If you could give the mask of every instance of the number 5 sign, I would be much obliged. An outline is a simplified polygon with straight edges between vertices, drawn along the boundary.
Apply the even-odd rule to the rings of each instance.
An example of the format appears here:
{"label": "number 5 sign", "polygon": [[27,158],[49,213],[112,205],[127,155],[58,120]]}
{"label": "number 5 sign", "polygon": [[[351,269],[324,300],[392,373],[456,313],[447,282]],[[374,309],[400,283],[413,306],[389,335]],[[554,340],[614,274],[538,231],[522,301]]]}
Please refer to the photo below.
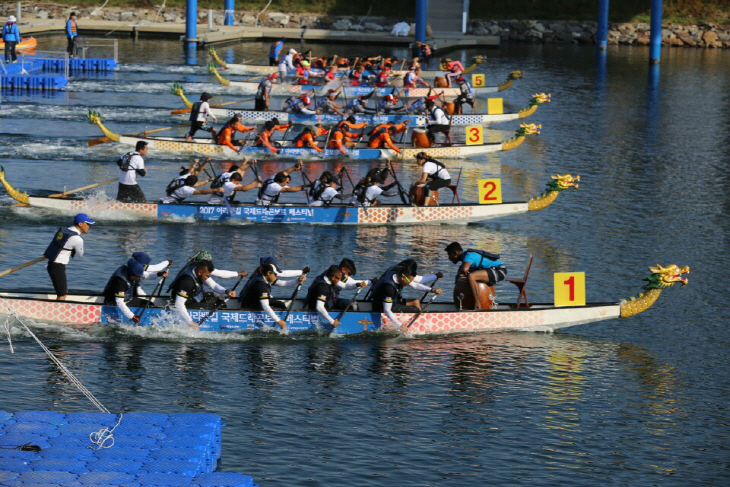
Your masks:
{"label": "number 5 sign", "polygon": [[466,133],[466,145],[481,145],[484,143],[483,138],[483,127],[480,125],[471,125],[465,127]]}
{"label": "number 5 sign", "polygon": [[554,304],[556,307],[563,306],[583,306],[586,304],[585,281],[585,272],[571,272],[569,273],[554,273]]}
{"label": "number 5 sign", "polygon": [[484,87],[485,85],[485,75],[483,74],[472,74],[472,83],[473,87]]}
{"label": "number 5 sign", "polygon": [[479,204],[498,204],[502,203],[501,179],[478,180],[479,194]]}

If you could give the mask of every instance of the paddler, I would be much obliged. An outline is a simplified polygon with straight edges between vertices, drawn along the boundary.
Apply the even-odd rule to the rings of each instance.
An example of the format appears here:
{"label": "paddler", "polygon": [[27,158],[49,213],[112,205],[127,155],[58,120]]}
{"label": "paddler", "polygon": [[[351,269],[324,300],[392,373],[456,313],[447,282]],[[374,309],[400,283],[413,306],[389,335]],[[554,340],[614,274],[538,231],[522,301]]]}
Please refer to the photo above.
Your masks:
{"label": "paddler", "polygon": [[450,121],[441,107],[435,104],[433,100],[428,100],[426,103],[426,108],[428,112],[427,127],[428,133],[428,137],[431,143],[434,144],[436,139],[435,134],[438,133],[443,133],[445,137],[445,144],[450,145]]}
{"label": "paddler", "polygon": [[356,69],[351,69],[348,75],[349,85],[352,86],[360,86],[364,82],[363,75],[365,68],[363,65],[359,65]]}
{"label": "paddler", "polygon": [[[354,261],[348,258],[343,258],[338,266],[342,273],[342,277],[339,283],[334,288],[335,298],[334,309],[341,310],[346,309],[350,303],[349,299],[340,298],[339,293],[344,290],[350,290],[367,286],[375,282],[377,280],[361,280],[353,279],[356,273],[356,269]],[[357,311],[357,303],[353,303],[352,309]]]}
{"label": "paddler", "polygon": [[255,188],[260,188],[262,183],[261,183],[260,179],[256,179],[246,185],[242,184],[243,177],[240,173],[236,172],[231,175],[230,179],[217,189],[221,192],[211,194],[207,202],[209,204],[217,205],[222,204],[226,204],[226,200],[230,203],[232,203],[237,192],[245,192]]}
{"label": "paddler", "polygon": [[355,119],[351,114],[347,120],[340,121],[337,126],[333,128],[328,144],[328,148],[333,149],[337,149],[342,154],[347,156],[347,149],[351,149],[355,147],[357,143],[352,139],[361,137],[361,134],[352,133],[348,130],[358,127],[363,128],[368,124],[355,124]]}
{"label": "paddler", "polygon": [[226,295],[231,298],[235,298],[236,294],[234,290],[229,290],[217,284],[210,277],[215,270],[213,263],[209,260],[201,260],[193,263],[182,270],[174,280],[170,288],[170,297],[174,304],[174,309],[182,320],[189,324],[195,324],[188,312],[188,307],[201,308],[205,308],[205,297],[203,291],[204,286],[208,287],[212,292],[219,294]]}
{"label": "paddler", "polygon": [[268,110],[271,90],[272,90],[274,81],[279,77],[279,74],[275,72],[270,75],[261,81],[258,86],[255,98],[255,105],[254,110],[259,111],[264,111]]}
{"label": "paddler", "polygon": [[264,125],[256,138],[255,145],[259,147],[264,146],[268,148],[270,152],[277,154],[281,150],[274,146],[279,143],[272,140],[274,132],[279,131],[286,132],[293,124],[292,120],[286,125],[280,125],[278,119],[275,118],[264,123]]}
{"label": "paddler", "polygon": [[398,106],[398,99],[395,95],[391,94],[386,94],[382,99],[378,105],[376,109],[375,115],[380,115],[381,113],[390,114],[391,112],[398,111],[404,108],[405,105]]}
{"label": "paddler", "polygon": [[305,302],[307,310],[316,310],[323,319],[335,328],[339,326],[339,320],[332,318],[329,313],[329,310],[334,310],[337,298],[335,289],[343,277],[341,269],[336,265],[331,265],[327,270],[315,278],[308,291]]}
{"label": "paddler", "polygon": [[335,89],[328,89],[326,96],[320,97],[317,103],[316,112],[322,114],[336,114],[344,116],[346,114],[342,111],[346,107],[338,105],[335,101],[343,86],[340,86]]}
{"label": "paddler", "polygon": [[473,90],[471,86],[464,77],[460,75],[455,80],[457,83],[460,90],[460,94],[458,96],[454,101],[455,105],[455,109],[454,114],[462,114],[463,112],[462,106],[466,103],[469,104],[473,112],[474,108],[474,95]]}
{"label": "paddler", "polygon": [[420,66],[412,69],[405,75],[403,85],[404,88],[414,88],[420,85],[427,87],[429,86],[425,81],[420,78],[421,70]]}
{"label": "paddler", "polygon": [[218,137],[217,142],[218,145],[225,145],[237,152],[243,149],[243,140],[234,140],[233,137],[237,131],[243,133],[255,130],[256,126],[246,126],[241,124],[241,114],[236,114],[229,120],[221,131]]}
{"label": "paddler", "polygon": [[[294,147],[299,148],[307,148],[316,150],[318,152],[322,152],[322,149],[317,146],[314,138],[318,136],[318,132],[315,127],[305,126],[301,133],[296,136],[293,140]],[[324,133],[325,135],[329,132],[325,130]],[[319,127],[321,128],[321,124]]]}
{"label": "paddler", "polygon": [[249,309],[265,311],[270,318],[282,329],[286,329],[286,322],[280,319],[273,310],[273,307],[280,310],[287,309],[282,301],[274,300],[272,295],[271,286],[291,286],[306,281],[306,276],[302,275],[296,279],[286,280],[279,280],[273,264],[265,264],[260,267],[260,272],[262,279],[253,281],[249,287],[247,285],[246,294],[241,296],[241,305]]}
{"label": "paddler", "polygon": [[306,85],[310,84],[310,78],[315,76],[310,69],[310,65],[309,61],[302,60],[300,65],[295,72],[295,76],[296,84],[301,85]]}
{"label": "paddler", "polygon": [[327,83],[333,81],[337,76],[338,66],[333,64],[329,68],[326,74],[325,75],[325,83]]}
{"label": "paddler", "polygon": [[[105,305],[116,305],[123,316],[135,323],[139,323],[141,319],[129,309],[128,304],[129,303],[135,306],[131,301],[145,294],[140,287],[140,280],[145,279],[167,276],[167,270],[149,271],[145,271],[145,266],[142,262],[147,261],[149,264],[149,257],[146,253],[137,252],[137,258],[133,257],[128,260],[126,264],[118,268],[113,274],[108,281],[103,292]],[[139,307],[139,301],[135,304]],[[166,267],[167,261],[164,262]]]}
{"label": "paddler", "polygon": [[372,309],[375,312],[385,313],[389,321],[397,328],[401,328],[402,324],[394,314],[400,312],[413,312],[420,309],[420,301],[416,300],[406,301],[402,298],[402,291],[406,286],[422,292],[432,292],[436,294],[442,294],[441,289],[433,289],[426,285],[443,276],[440,272],[429,276],[417,276],[417,263],[412,259],[408,259],[388,269],[374,285],[371,291]]}
{"label": "paddler", "polygon": [[214,141],[217,135],[216,131],[208,122],[208,117],[211,117],[215,123],[218,123],[217,117],[212,112],[208,102],[213,96],[206,92],[200,96],[200,101],[194,103],[191,109],[191,114],[189,119],[191,123],[191,127],[189,132],[186,137],[186,142],[191,142],[195,134],[199,129],[211,133],[211,137]]}
{"label": "paddler", "polygon": [[330,171],[325,171],[311,186],[307,192],[308,206],[329,206],[335,198],[342,198],[337,188],[338,181]]}
{"label": "paddler", "polygon": [[[149,279],[161,271],[166,270],[173,264],[173,259],[167,259],[157,264],[151,264],[151,258],[147,253],[138,251],[132,254],[132,258],[136,260],[143,265],[145,273],[144,279]],[[146,295],[144,290],[140,285],[137,291],[140,296]]]}
{"label": "paddler", "polygon": [[414,183],[415,186],[425,186],[425,196],[427,199],[431,191],[438,191],[438,189],[451,185],[451,177],[446,169],[444,164],[429,156],[424,152],[419,152],[416,156],[417,163],[421,165],[422,174],[419,180]]}
{"label": "paddler", "polygon": [[[461,264],[457,272],[455,280],[457,280],[461,277],[466,277],[468,281],[475,299],[475,309],[481,309],[480,302],[478,298],[479,294],[478,282],[482,282],[491,287],[497,283],[505,279],[507,274],[507,268],[500,259],[500,255],[480,250],[470,249],[464,251],[461,245],[457,242],[453,242],[445,248],[450,261],[455,264]],[[490,301],[493,301],[493,296],[490,296]]]}
{"label": "paddler", "polygon": [[161,203],[166,204],[178,204],[183,202],[188,196],[203,194],[211,194],[219,192],[219,189],[215,188],[196,189],[200,186],[207,184],[211,179],[199,181],[196,175],[182,173],[170,182],[166,189],[166,196],[161,199]]}
{"label": "paddler", "polygon": [[363,184],[358,184],[353,191],[353,196],[349,204],[356,206],[362,206],[364,207],[379,206],[383,204],[377,199],[381,196],[388,197],[398,196],[398,192],[394,193],[386,193],[391,189],[397,186],[396,180],[390,184],[385,186],[380,186],[386,181],[388,174],[387,169],[365,178],[366,182]]}
{"label": "paddler", "polygon": [[120,169],[118,187],[117,201],[132,203],[141,203],[147,201],[144,194],[137,182],[137,176],[144,177],[147,173],[143,158],[148,154],[148,143],[145,141],[137,141],[135,151],[131,151],[124,154],[117,160],[117,164]]}
{"label": "paddler", "polygon": [[376,76],[375,83],[375,87],[387,87],[391,86],[389,79],[391,72],[391,64],[385,63],[380,70]]}
{"label": "paddler", "polygon": [[291,48],[286,55],[280,61],[278,66],[279,76],[282,81],[286,78],[287,74],[296,70],[294,63],[294,57],[297,53],[297,51]]}
{"label": "paddler", "polygon": [[296,192],[304,190],[305,186],[300,186],[288,187],[291,180],[291,173],[301,170],[303,165],[302,161],[298,161],[295,165],[283,171],[277,173],[276,175],[265,180],[259,189],[258,196],[256,200],[256,205],[268,206],[277,203],[281,193]]}
{"label": "paddler", "polygon": [[445,79],[448,87],[452,87],[452,78],[456,78],[460,76],[463,72],[464,68],[463,64],[459,61],[451,60],[447,58],[443,58],[441,61],[441,65],[444,72],[445,70]]}
{"label": "paddler", "polygon": [[48,260],[47,271],[52,282],[58,300],[65,300],[68,293],[68,289],[66,273],[66,268],[71,258],[77,256],[82,257],[84,254],[84,244],[81,234],[87,233],[95,221],[91,219],[85,213],[79,213],[74,217],[73,226],[66,228],[60,227],[57,231],[53,239],[43,254]]}

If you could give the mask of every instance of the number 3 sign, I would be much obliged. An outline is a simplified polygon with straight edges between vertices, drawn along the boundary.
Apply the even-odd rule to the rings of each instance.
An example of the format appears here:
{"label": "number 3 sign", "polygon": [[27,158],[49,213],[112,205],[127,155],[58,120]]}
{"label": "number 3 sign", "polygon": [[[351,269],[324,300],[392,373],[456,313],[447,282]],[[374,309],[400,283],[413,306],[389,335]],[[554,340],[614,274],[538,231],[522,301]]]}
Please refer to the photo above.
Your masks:
{"label": "number 3 sign", "polygon": [[478,180],[479,194],[479,204],[498,204],[502,203],[502,199],[501,180],[499,179]]}
{"label": "number 3 sign", "polygon": [[483,136],[483,127],[480,125],[470,125],[465,127],[466,135],[466,145],[484,145]]}
{"label": "number 3 sign", "polygon": [[586,304],[585,281],[585,272],[571,272],[569,273],[554,273],[554,303],[556,307],[561,306],[583,306]]}

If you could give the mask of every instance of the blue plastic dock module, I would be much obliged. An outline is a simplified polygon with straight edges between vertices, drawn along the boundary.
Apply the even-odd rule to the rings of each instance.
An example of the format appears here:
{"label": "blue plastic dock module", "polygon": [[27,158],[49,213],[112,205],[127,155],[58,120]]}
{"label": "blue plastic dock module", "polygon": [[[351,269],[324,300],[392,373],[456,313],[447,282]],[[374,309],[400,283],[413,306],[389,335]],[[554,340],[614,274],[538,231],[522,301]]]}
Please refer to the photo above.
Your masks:
{"label": "blue plastic dock module", "polygon": [[[114,70],[119,65],[114,59],[100,58],[77,58],[68,60],[70,72],[105,72]],[[39,61],[44,71],[51,71],[55,72],[62,71],[65,67],[66,60],[63,58],[46,58]]]}
{"label": "blue plastic dock module", "polygon": [[0,87],[11,89],[44,90],[58,90],[68,85],[68,81],[64,76],[58,75],[17,74],[19,75],[0,75]]}
{"label": "blue plastic dock module", "polygon": [[[5,447],[0,450],[0,486],[19,485],[41,485],[47,487],[70,485],[77,487],[110,487],[123,485],[127,487],[255,487],[252,477],[240,474],[214,472],[221,453],[221,430],[223,426],[219,417],[212,414],[183,413],[174,415],[130,412],[121,416],[94,412],[71,413],[67,414],[50,411],[27,411],[11,414],[0,410],[0,443]],[[108,448],[92,449],[89,434],[105,429],[113,430],[114,441]],[[40,447],[40,451],[26,451],[20,447],[29,443]]]}

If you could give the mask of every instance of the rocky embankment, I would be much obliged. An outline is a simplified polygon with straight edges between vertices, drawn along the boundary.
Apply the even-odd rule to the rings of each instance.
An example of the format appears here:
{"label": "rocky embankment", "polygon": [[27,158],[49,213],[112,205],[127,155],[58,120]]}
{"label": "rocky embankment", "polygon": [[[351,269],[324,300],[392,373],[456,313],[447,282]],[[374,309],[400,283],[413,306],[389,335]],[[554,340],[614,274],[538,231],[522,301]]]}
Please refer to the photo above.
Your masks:
{"label": "rocky embankment", "polygon": [[[469,34],[479,36],[500,36],[503,41],[538,43],[570,43],[591,45],[596,43],[597,22],[555,21],[475,20],[470,22]],[[413,24],[414,18],[390,19],[382,17],[330,16],[323,14],[290,14],[278,12],[266,12],[236,11],[236,25],[251,26],[298,28],[304,27],[359,32],[390,32],[396,23],[404,21]],[[183,8],[150,9],[131,7],[79,8],[40,3],[31,5],[23,4],[20,23],[40,19],[65,19],[72,10],[77,13],[81,29],[85,19],[133,22],[161,22],[182,23],[186,20]],[[673,46],[712,48],[730,48],[730,26],[721,26],[714,24],[665,24],[662,30],[663,44]],[[610,25],[607,44],[636,45],[649,45],[649,23],[615,23]],[[213,21],[215,25],[223,25],[223,10],[213,10]],[[6,16],[15,14],[15,4],[4,4],[0,10]],[[208,11],[200,9],[198,13],[199,22],[207,23]]]}

